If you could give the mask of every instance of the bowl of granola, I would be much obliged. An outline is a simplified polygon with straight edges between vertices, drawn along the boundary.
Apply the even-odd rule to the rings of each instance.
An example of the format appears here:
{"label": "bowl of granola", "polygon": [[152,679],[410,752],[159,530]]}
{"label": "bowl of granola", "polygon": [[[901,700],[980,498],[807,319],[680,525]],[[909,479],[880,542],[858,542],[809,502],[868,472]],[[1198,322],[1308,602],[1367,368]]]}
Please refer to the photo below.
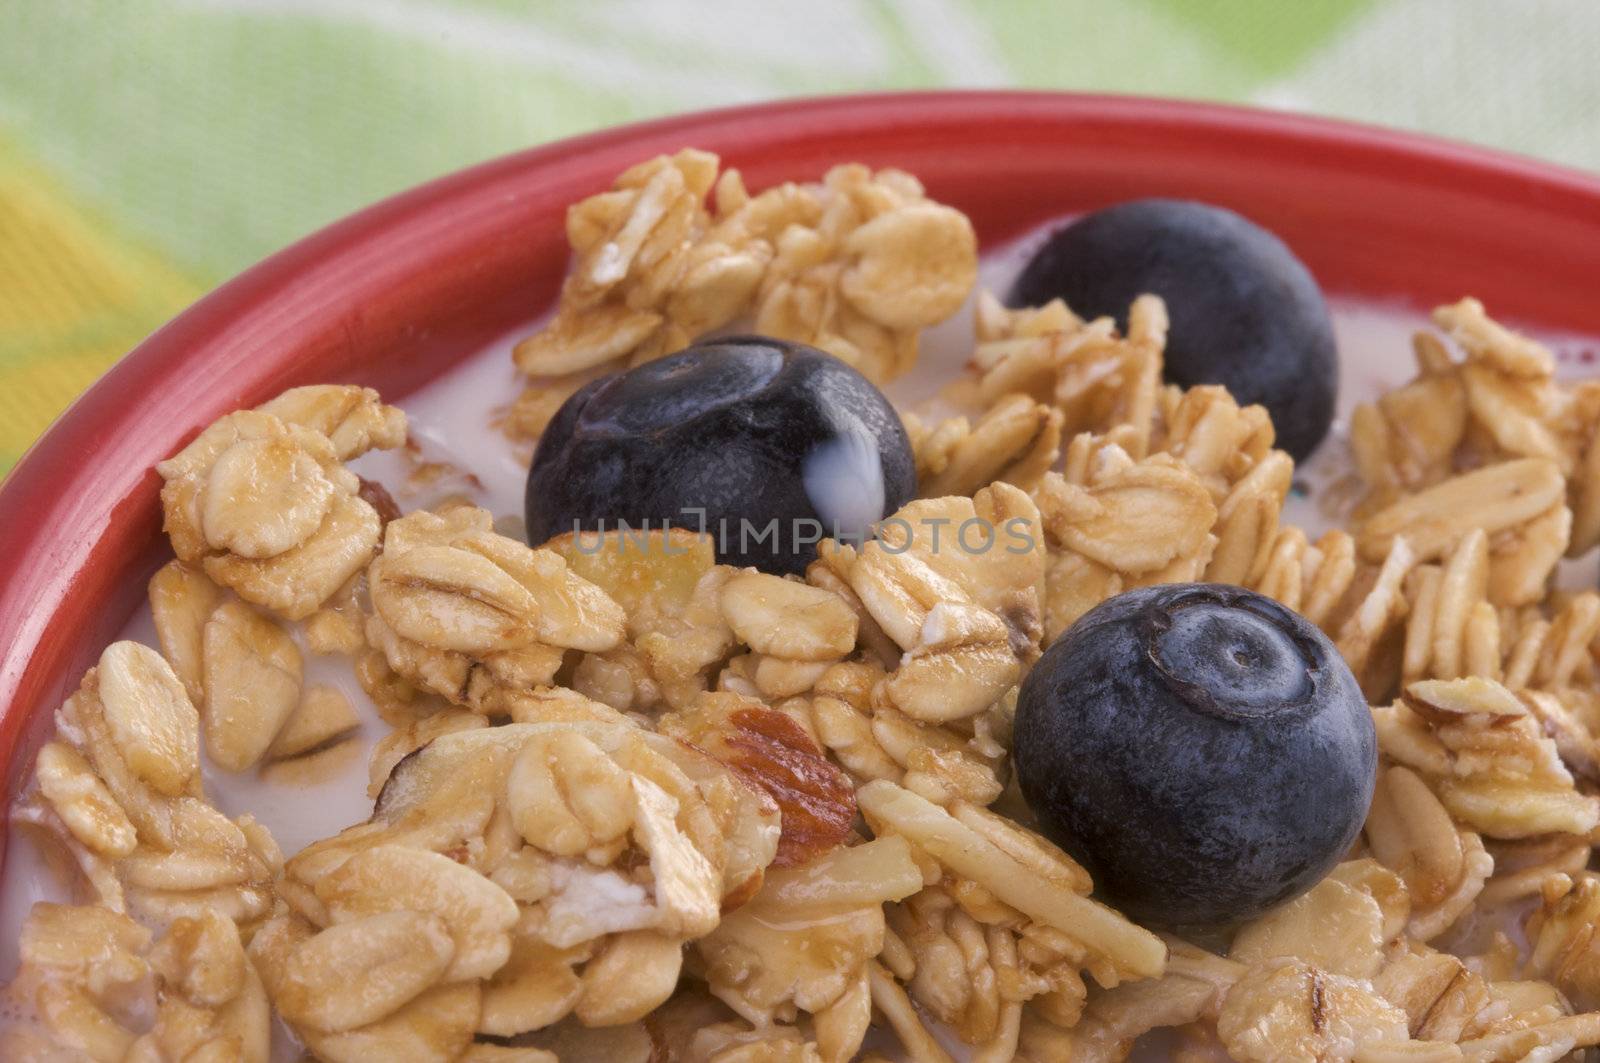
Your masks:
{"label": "bowl of granola", "polygon": [[440,180],[336,224],[225,285],[140,346],[64,416],[0,489],[13,526],[0,544],[0,744],[9,813],[0,883],[0,1054],[19,1059],[780,1060],[1334,1059],[1553,1060],[1600,1045],[1599,878],[1588,870],[1599,818],[1600,381],[1593,380],[1600,181],[1537,163],[1412,136],[1262,112],[1133,99],[959,92],[801,101],[662,120],[541,148]]}

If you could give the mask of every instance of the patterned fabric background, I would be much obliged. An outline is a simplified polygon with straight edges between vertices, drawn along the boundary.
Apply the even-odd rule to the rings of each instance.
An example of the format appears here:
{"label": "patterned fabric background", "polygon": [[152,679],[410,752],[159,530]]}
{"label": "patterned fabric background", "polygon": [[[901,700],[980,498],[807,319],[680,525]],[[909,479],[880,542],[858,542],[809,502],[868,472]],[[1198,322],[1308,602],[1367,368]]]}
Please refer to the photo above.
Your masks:
{"label": "patterned fabric background", "polygon": [[1588,0],[816,0],[790,4],[753,0],[0,0],[0,470],[7,468],[73,397],[128,348],[209,288],[299,236],[373,200],[449,170],[549,139],[656,114],[788,95],[923,86],[1023,86],[1132,92],[1253,102],[1423,129],[1600,169],[1600,2]]}

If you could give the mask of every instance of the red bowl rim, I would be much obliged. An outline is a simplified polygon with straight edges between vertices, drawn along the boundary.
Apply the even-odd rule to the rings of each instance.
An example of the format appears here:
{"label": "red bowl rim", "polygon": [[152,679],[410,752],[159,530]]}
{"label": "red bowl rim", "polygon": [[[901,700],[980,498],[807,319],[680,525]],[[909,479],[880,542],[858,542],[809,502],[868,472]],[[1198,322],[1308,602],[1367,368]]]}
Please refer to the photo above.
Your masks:
{"label": "red bowl rim", "polygon": [[[140,438],[147,405],[125,399],[189,388],[199,405],[229,400],[230,376],[246,364],[240,345],[266,336],[261,323],[290,304],[324,302],[337,294],[301,281],[311,276],[325,282],[358,251],[399,228],[423,232],[475,201],[499,194],[509,176],[580,160],[615,157],[624,163],[687,144],[740,145],[730,155],[852,129],[863,137],[882,129],[926,125],[934,136],[941,123],[1040,120],[1158,136],[1180,131],[1228,140],[1263,151],[1301,151],[1373,172],[1404,166],[1425,179],[1491,194],[1517,188],[1549,209],[1568,211],[1592,224],[1600,220],[1600,177],[1521,156],[1412,133],[1260,109],[1127,96],[1032,92],[957,91],[840,96],[780,101],[646,121],[545,145],[471,167],[392,197],[328,226],[266,259],[201,299],[131,351],[71,406],[30,449],[0,486],[0,512],[10,520],[0,544],[0,703],[0,767],[10,766],[24,725],[78,678],[63,674],[74,657],[67,645],[85,637],[63,617],[83,619],[83,574],[92,565],[110,565],[104,545],[139,506],[147,507],[153,474],[149,469],[108,469],[103,455]],[[251,388],[289,372],[267,349],[256,354],[269,369],[256,373]],[[168,425],[173,438],[187,437],[201,424]],[[241,323],[249,320],[255,331],[240,336]]]}

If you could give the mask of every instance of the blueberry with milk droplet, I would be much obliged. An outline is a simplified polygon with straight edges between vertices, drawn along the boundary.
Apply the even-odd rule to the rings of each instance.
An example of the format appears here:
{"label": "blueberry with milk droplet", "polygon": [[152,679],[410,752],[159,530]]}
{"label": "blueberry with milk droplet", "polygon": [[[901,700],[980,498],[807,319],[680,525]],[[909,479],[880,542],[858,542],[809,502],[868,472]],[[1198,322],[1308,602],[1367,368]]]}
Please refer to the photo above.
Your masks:
{"label": "blueberry with milk droplet", "polygon": [[674,355],[591,382],[566,400],[540,440],[527,479],[526,512],[529,541],[535,544],[572,530],[672,525],[717,534],[719,561],[780,573],[802,573],[821,537],[870,537],[871,526],[909,501],[915,493],[915,470],[909,442],[897,413],[873,384],[842,361],[805,345],[758,336],[737,336],[704,341]]}
{"label": "blueberry with milk droplet", "polygon": [[1374,790],[1377,748],[1373,719],[1359,685],[1335,647],[1315,626],[1270,598],[1237,587],[1213,584],[1175,584],[1139,589],[1114,597],[1086,613],[1045,652],[1020,687],[1015,720],[1013,757],[1022,791],[1042,830],[1085,865],[1103,897],[1143,923],[1178,928],[1226,925],[1252,917],[1312,887],[1341,859],[1362,828]]}
{"label": "blueberry with milk droplet", "polygon": [[1326,435],[1335,412],[1339,366],[1331,318],[1318,285],[1306,267],[1276,235],[1229,210],[1193,201],[1146,199],[1121,203],[1086,215],[1051,234],[1023,269],[1009,297],[1012,305],[1037,306],[1060,296],[1073,311],[1087,318],[1111,316],[1126,328],[1128,307],[1140,294],[1153,293],[1165,299],[1171,324],[1163,365],[1167,381],[1186,387],[1208,384],[1224,385],[1241,404],[1261,403],[1271,415],[1278,445],[1298,461],[1308,456]]}

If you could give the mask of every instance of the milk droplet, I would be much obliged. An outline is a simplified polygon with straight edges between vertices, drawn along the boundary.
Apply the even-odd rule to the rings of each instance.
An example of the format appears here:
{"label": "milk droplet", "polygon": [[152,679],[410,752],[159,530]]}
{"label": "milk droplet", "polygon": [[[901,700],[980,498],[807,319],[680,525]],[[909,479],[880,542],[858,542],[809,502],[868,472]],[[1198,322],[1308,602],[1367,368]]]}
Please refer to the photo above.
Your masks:
{"label": "milk droplet", "polygon": [[852,538],[859,542],[867,537],[873,524],[884,516],[885,490],[881,461],[875,442],[864,430],[853,426],[840,435],[813,448],[804,460],[802,468],[803,484],[808,497],[823,523],[825,535]]}

